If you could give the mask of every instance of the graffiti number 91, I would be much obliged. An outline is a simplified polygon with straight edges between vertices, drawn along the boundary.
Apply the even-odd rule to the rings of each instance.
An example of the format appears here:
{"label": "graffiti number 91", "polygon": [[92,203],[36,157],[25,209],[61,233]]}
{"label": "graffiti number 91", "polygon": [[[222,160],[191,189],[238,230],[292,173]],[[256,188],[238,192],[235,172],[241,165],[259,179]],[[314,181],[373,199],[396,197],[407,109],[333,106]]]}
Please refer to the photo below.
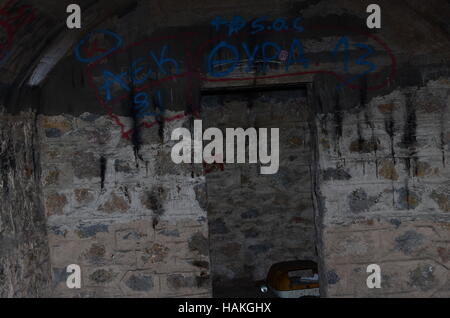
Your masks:
{"label": "graffiti number 91", "polygon": [[159,108],[160,112],[158,113],[150,111],[149,112],[150,108],[149,95],[145,92],[140,92],[135,95],[134,94],[133,103],[133,110],[137,113],[136,117],[138,118],[142,118],[146,116],[155,116],[155,117],[160,115],[164,112],[164,108],[162,102],[161,94],[160,91],[156,91],[157,104],[157,108]]}

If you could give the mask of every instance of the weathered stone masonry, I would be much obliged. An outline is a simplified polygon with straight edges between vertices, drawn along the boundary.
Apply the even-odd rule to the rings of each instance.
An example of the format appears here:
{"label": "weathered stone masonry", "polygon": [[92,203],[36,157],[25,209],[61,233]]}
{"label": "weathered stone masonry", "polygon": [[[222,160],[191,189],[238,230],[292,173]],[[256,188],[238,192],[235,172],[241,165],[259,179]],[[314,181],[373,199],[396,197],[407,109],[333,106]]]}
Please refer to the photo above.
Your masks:
{"label": "weathered stone masonry", "polygon": [[[9,56],[0,61],[0,89],[0,297],[183,297],[211,297],[215,278],[261,279],[271,262],[293,257],[318,259],[323,297],[382,296],[448,297],[450,293],[449,263],[450,203],[450,127],[449,123],[450,91],[450,48],[448,16],[449,4],[442,0],[416,1],[376,1],[383,9],[383,29],[367,32],[383,40],[388,50],[368,36],[351,30],[365,28],[365,1],[280,1],[257,0],[235,1],[192,0],[188,1],[123,1],[119,4],[100,1],[85,9],[84,29],[67,34],[63,24],[65,11],[61,2],[41,1],[34,20],[16,31],[8,48]],[[167,115],[182,118],[138,130],[128,139],[122,138],[117,122],[99,103],[84,65],[73,57],[73,45],[92,30],[109,29],[121,35],[129,45],[151,37],[165,37],[190,32],[197,34],[173,43],[173,55],[183,60],[182,73],[189,57],[197,62],[207,59],[203,50],[199,56],[186,56],[183,43],[194,49],[217,36],[209,23],[217,15],[228,18],[238,15],[250,20],[263,16],[294,18],[301,16],[305,31],[301,36],[305,57],[310,58],[312,68],[329,72],[305,74],[303,65],[292,65],[290,71],[299,75],[261,79],[261,75],[285,75],[283,63],[273,63],[264,71],[259,58],[251,72],[246,72],[247,60],[243,59],[229,78],[250,77],[246,80],[213,82],[202,79],[201,66],[192,72],[191,82],[179,78],[161,84]],[[209,111],[202,92],[241,87],[277,87],[281,92],[288,83],[306,87],[306,97],[297,103],[308,110],[294,121],[291,139],[282,140],[296,158],[290,162],[281,154],[280,172],[264,181],[276,188],[278,202],[259,210],[253,201],[261,177],[252,166],[227,166],[205,175],[202,165],[174,165],[170,158],[170,132],[176,127],[191,127],[193,106],[206,121],[222,120],[232,127],[254,124],[254,118],[272,126],[278,117],[265,112],[265,107],[282,108],[288,104],[273,102],[246,107],[223,106],[219,111]],[[376,46],[371,60],[378,70],[353,82],[355,87],[341,87],[332,72],[342,75],[342,56],[329,54],[343,35],[355,42]],[[147,42],[109,57],[98,65],[116,72],[122,71],[145,51],[160,49],[160,42]],[[253,36],[245,32],[228,40],[235,45],[245,42],[252,46],[268,39],[288,47],[293,33]],[[65,286],[67,264],[81,265],[83,289],[71,290]],[[129,128],[138,122],[130,111],[130,99],[112,105],[112,111]],[[367,264],[378,263],[382,270],[382,289],[366,288]],[[39,85],[31,88],[27,83],[37,65],[57,64]],[[295,239],[271,236],[278,231],[269,225],[275,218],[266,210],[278,204],[277,212],[287,217],[276,219]],[[110,39],[98,37],[99,48],[111,46]],[[351,74],[359,74],[365,66],[352,64]],[[351,49],[349,59],[354,62],[361,52]],[[98,73],[93,76],[94,85],[102,84]],[[278,118],[285,127],[287,112]],[[298,184],[308,185],[309,189],[296,189]],[[16,5],[35,4],[24,0]]]}
{"label": "weathered stone masonry", "polygon": [[[449,246],[448,199],[448,185],[449,171],[448,167],[449,87],[446,78],[429,82],[423,87],[409,87],[381,97],[373,98],[366,108],[344,116],[342,122],[338,123],[332,118],[321,116],[317,119],[318,139],[320,196],[323,212],[322,226],[323,230],[323,259],[325,263],[328,295],[343,296],[422,296],[447,297],[449,292],[448,277]],[[371,263],[379,264],[383,270],[382,281],[383,290],[368,291],[363,278],[368,276],[364,269]],[[414,107],[415,119],[408,118],[409,107]],[[342,130],[342,135],[335,133]]]}
{"label": "weathered stone masonry", "polygon": [[[104,117],[96,116],[66,117],[40,117],[43,155],[43,179],[45,187],[44,195],[48,221],[54,289],[54,296],[70,295],[74,292],[67,289],[65,282],[65,268],[69,262],[82,266],[83,287],[81,296],[177,296],[190,295],[209,296],[209,269],[206,213],[195,198],[201,194],[202,178],[192,178],[189,170],[173,164],[170,158],[170,141],[162,144],[158,139],[144,138],[140,148],[141,158],[136,157],[131,144],[122,138],[112,122]],[[158,136],[158,126],[150,131],[148,136]],[[56,129],[62,136],[52,134]],[[164,138],[171,137],[166,133]]]}
{"label": "weathered stone masonry", "polygon": [[49,251],[44,207],[42,202],[40,178],[40,153],[35,122],[35,113],[24,113],[20,116],[10,116],[2,114],[0,120],[0,182],[1,186],[0,223],[0,297],[34,297],[45,296],[49,290],[50,274]]}

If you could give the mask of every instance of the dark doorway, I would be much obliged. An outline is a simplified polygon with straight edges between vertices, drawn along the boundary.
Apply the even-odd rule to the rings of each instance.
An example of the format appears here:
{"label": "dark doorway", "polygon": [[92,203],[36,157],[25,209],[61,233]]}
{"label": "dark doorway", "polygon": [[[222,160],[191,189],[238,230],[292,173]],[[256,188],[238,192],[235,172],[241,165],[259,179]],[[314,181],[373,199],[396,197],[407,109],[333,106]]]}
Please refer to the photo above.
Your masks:
{"label": "dark doorway", "polygon": [[311,137],[308,122],[310,115],[306,87],[278,87],[207,91],[202,96],[202,109],[203,129],[214,126],[220,129],[225,137],[225,128],[279,128],[279,171],[274,174],[260,174],[260,164],[248,164],[248,156],[245,164],[208,165],[205,167],[208,198],[208,212],[211,266],[214,297],[258,297],[263,296],[258,287],[260,281],[264,280],[271,265],[278,262],[293,260],[316,260],[314,214],[311,196]]}

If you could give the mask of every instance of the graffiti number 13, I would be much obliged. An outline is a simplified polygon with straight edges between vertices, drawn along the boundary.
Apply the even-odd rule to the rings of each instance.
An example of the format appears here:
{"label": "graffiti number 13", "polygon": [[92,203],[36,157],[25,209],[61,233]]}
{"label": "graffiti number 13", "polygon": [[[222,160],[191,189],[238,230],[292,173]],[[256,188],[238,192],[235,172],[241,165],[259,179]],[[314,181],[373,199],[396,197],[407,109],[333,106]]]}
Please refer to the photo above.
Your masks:
{"label": "graffiti number 13", "polygon": [[[358,65],[364,65],[368,67],[366,70],[356,75],[345,81],[344,85],[348,84],[361,77],[372,72],[377,68],[375,64],[366,60],[369,57],[374,53],[374,49],[369,45],[361,43],[355,43],[354,47],[365,50],[366,52],[358,57],[355,62]],[[331,52],[333,56],[336,56],[340,48],[343,47],[344,51],[343,62],[343,68],[344,72],[349,72],[349,42],[347,37],[342,37],[338,42],[332,52]]]}

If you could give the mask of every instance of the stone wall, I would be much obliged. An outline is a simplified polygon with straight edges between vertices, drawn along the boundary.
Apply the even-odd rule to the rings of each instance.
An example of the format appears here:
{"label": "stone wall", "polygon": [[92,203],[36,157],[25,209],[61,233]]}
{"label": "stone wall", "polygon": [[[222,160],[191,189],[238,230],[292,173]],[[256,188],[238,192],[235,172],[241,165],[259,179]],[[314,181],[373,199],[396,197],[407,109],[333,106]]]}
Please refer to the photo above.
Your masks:
{"label": "stone wall", "polygon": [[[83,10],[86,23],[82,30],[66,33],[64,12],[51,1],[41,0],[34,20],[13,34],[8,58],[1,52],[0,98],[10,114],[0,117],[2,196],[0,208],[0,292],[2,296],[41,296],[49,280],[48,256],[51,264],[51,296],[211,296],[209,234],[241,237],[252,227],[261,232],[270,226],[251,223],[251,206],[224,220],[214,213],[229,209],[223,195],[215,197],[213,189],[226,175],[235,183],[226,186],[240,203],[262,177],[250,166],[207,173],[211,185],[206,184],[201,166],[175,165],[170,159],[170,133],[177,126],[191,127],[202,90],[235,88],[239,86],[308,85],[310,119],[298,126],[304,140],[290,139],[281,141],[297,145],[290,150],[309,156],[312,150],[311,178],[317,240],[323,296],[448,296],[449,170],[449,73],[450,47],[448,17],[443,14],[450,6],[444,0],[378,1],[383,9],[381,30],[366,29],[366,1],[241,0],[237,1],[121,1],[105,10],[98,9],[104,1]],[[128,71],[135,60],[143,55],[154,70],[147,92],[161,89],[167,113],[144,129],[135,129],[141,123],[132,109],[132,94],[140,90],[133,86],[128,93],[116,82],[112,89],[113,95],[124,93],[124,98],[104,106],[97,90],[104,82],[103,69],[118,74]],[[96,64],[96,70],[76,59],[72,50],[87,33],[107,29],[123,37],[125,47]],[[219,33],[210,24],[217,15],[229,20],[238,15],[249,21],[266,16],[287,18],[291,27],[293,19],[300,17],[304,31],[251,33],[248,27],[230,37],[224,25]],[[288,50],[294,39],[300,39],[309,65],[294,63],[287,74],[281,55],[266,66],[260,50],[250,68],[241,44],[254,48],[269,40]],[[229,75],[211,80],[204,62],[220,36],[239,49],[243,57]],[[281,202],[296,205],[306,200],[306,190],[282,189],[292,181],[282,170],[266,183],[273,185]],[[150,59],[150,51],[160,53],[162,44],[169,45],[168,56],[180,59],[182,77],[169,79]],[[256,279],[262,277],[264,269],[253,269],[246,260],[270,245],[249,237],[243,244],[256,247],[253,252],[239,254],[249,270],[241,271],[237,265],[229,277],[239,277],[243,271]],[[114,39],[99,32],[82,51],[84,57],[110,49]],[[378,263],[383,271],[382,288],[370,290],[365,286],[366,268],[369,263]],[[66,266],[75,263],[82,267],[82,290],[70,290],[65,286]],[[311,230],[309,205],[297,220],[289,214],[289,233]],[[247,114],[232,108],[227,112],[222,113],[236,124],[248,116],[262,117],[256,108]],[[299,165],[290,173],[302,175],[301,183],[308,184],[305,159],[299,157],[288,165]],[[280,240],[276,245],[289,245],[289,255],[310,255],[295,241]],[[225,262],[226,245],[221,245],[212,259]],[[30,87],[25,83],[42,76],[41,86]],[[217,59],[230,59],[230,52],[218,55]],[[224,206],[208,206],[209,199]],[[134,129],[134,133],[124,133],[123,127]],[[209,233],[207,209],[212,217]],[[312,149],[305,147],[310,136]],[[350,51],[344,50],[347,37]],[[368,73],[371,63],[377,68]],[[34,110],[40,115],[35,123]],[[47,74],[34,70],[52,70]],[[23,113],[32,107],[32,115]],[[368,45],[374,50],[367,56]],[[218,268],[225,271],[223,262]]]}
{"label": "stone wall", "polygon": [[34,113],[22,113],[21,115],[11,116],[4,114],[0,114],[0,297],[39,297],[47,295],[50,279],[49,252],[44,211],[41,196],[39,154]]}
{"label": "stone wall", "polygon": [[[204,196],[204,178],[192,175],[190,167],[174,165],[170,158],[171,144],[168,140],[172,129],[184,121],[167,125],[160,140],[157,126],[143,132],[139,150],[134,149],[133,141],[122,138],[113,121],[105,117],[86,113],[79,117],[65,116],[39,116],[42,156],[42,177],[49,235],[53,281],[53,296],[62,297],[124,297],[128,296],[139,297],[209,296],[211,292],[209,276],[209,257],[206,213],[200,206]],[[69,290],[66,285],[66,267],[70,264],[79,264],[82,271],[82,289]],[[126,123],[132,119],[125,117],[121,119]]]}
{"label": "stone wall", "polygon": [[[448,78],[429,81],[422,87],[407,87],[373,99],[367,104],[352,113],[342,111],[337,122],[335,114],[317,116],[317,142],[319,159],[317,189],[317,198],[321,212],[323,274],[326,296],[341,296],[448,297],[450,293],[449,208],[449,172],[450,137],[449,133],[450,85]],[[368,289],[366,285],[366,267],[374,263],[380,265],[382,274],[381,289]]]}
{"label": "stone wall", "polygon": [[[193,1],[175,5],[142,1],[125,15],[105,20],[95,29],[110,29],[123,37],[128,47],[102,61],[89,70],[69,52],[51,73],[41,90],[40,119],[43,153],[44,201],[48,218],[55,295],[155,296],[174,295],[211,295],[209,267],[207,211],[227,210],[224,196],[211,197],[212,202],[220,202],[224,207],[209,205],[201,167],[172,164],[168,156],[170,149],[169,134],[176,125],[190,127],[201,90],[248,86],[311,84],[309,106],[314,117],[308,120],[314,153],[312,174],[319,256],[323,296],[378,295],[439,295],[445,292],[447,245],[446,183],[447,127],[444,106],[448,104],[445,81],[448,75],[442,65],[443,57],[449,55],[448,42],[442,30],[432,23],[422,23],[411,39],[409,26],[418,22],[417,12],[425,10],[424,16],[438,16],[415,4],[406,14],[405,7],[384,0],[383,21],[388,27],[365,34],[365,4],[347,1],[325,2],[288,1],[268,2],[255,1],[235,2]],[[211,22],[218,14],[229,19],[238,14],[249,20],[262,16],[303,18],[304,33],[253,34],[246,30],[227,40],[238,48],[243,41],[253,47],[272,40],[287,49],[294,38],[301,38],[305,57],[310,61],[308,70],[302,63],[293,64],[289,71],[297,75],[287,76],[282,61],[275,61],[265,68],[259,58],[248,73],[248,59],[242,59],[224,81],[205,81],[205,61],[210,47],[197,51],[205,43],[216,44],[219,34],[212,30]],[[183,118],[143,129],[123,139],[117,119],[127,127],[136,127],[136,116],[130,111],[132,96],[115,82],[112,92],[114,97],[124,94],[125,98],[106,107],[100,103],[96,91],[104,82],[103,69],[116,73],[125,72],[136,59],[161,50],[163,44],[170,45],[166,56],[179,58],[183,77],[158,82],[168,111],[167,118]],[[82,265],[85,288],[79,293],[65,289],[63,269],[69,262]],[[365,285],[365,265],[379,261],[386,281],[396,281],[379,290],[369,290]],[[261,278],[265,269],[255,269],[244,259],[256,253],[244,254],[243,250],[232,255],[249,266],[227,272],[230,278],[245,275]],[[376,65],[376,71],[366,76],[358,76],[349,87],[342,85],[342,77],[350,78],[367,70],[368,65],[355,63],[366,51],[366,45],[374,48],[373,55],[366,59]],[[241,237],[236,223],[245,211],[236,211],[236,218],[211,220],[212,231],[224,231],[224,227]],[[230,190],[243,186],[238,169],[228,170],[226,166],[222,174],[231,178]],[[350,40],[350,71],[343,73],[343,35]],[[223,255],[212,255],[212,262],[218,261],[219,272],[229,268]],[[159,81],[167,75],[155,68],[150,59],[145,62],[153,68],[152,80]],[[111,46],[111,39],[98,34],[96,45],[101,48]],[[222,170],[206,175],[214,189],[214,182],[220,183]],[[265,249],[264,242],[247,238],[245,244]],[[248,116],[241,111],[230,108],[223,116]],[[262,178],[247,166],[249,179]],[[304,194],[297,190],[292,203],[302,200]],[[432,254],[413,252],[415,245]],[[282,170],[274,177],[283,186]],[[122,238],[134,238],[130,244],[121,242]],[[184,32],[194,32],[195,36],[178,36]],[[220,54],[219,59],[233,58],[228,54]],[[228,250],[218,242],[218,252]],[[147,40],[150,36],[170,41]],[[292,151],[304,151],[301,145]],[[339,42],[338,53],[332,53]],[[235,199],[245,198],[242,192]],[[189,61],[196,65],[188,69]]]}

